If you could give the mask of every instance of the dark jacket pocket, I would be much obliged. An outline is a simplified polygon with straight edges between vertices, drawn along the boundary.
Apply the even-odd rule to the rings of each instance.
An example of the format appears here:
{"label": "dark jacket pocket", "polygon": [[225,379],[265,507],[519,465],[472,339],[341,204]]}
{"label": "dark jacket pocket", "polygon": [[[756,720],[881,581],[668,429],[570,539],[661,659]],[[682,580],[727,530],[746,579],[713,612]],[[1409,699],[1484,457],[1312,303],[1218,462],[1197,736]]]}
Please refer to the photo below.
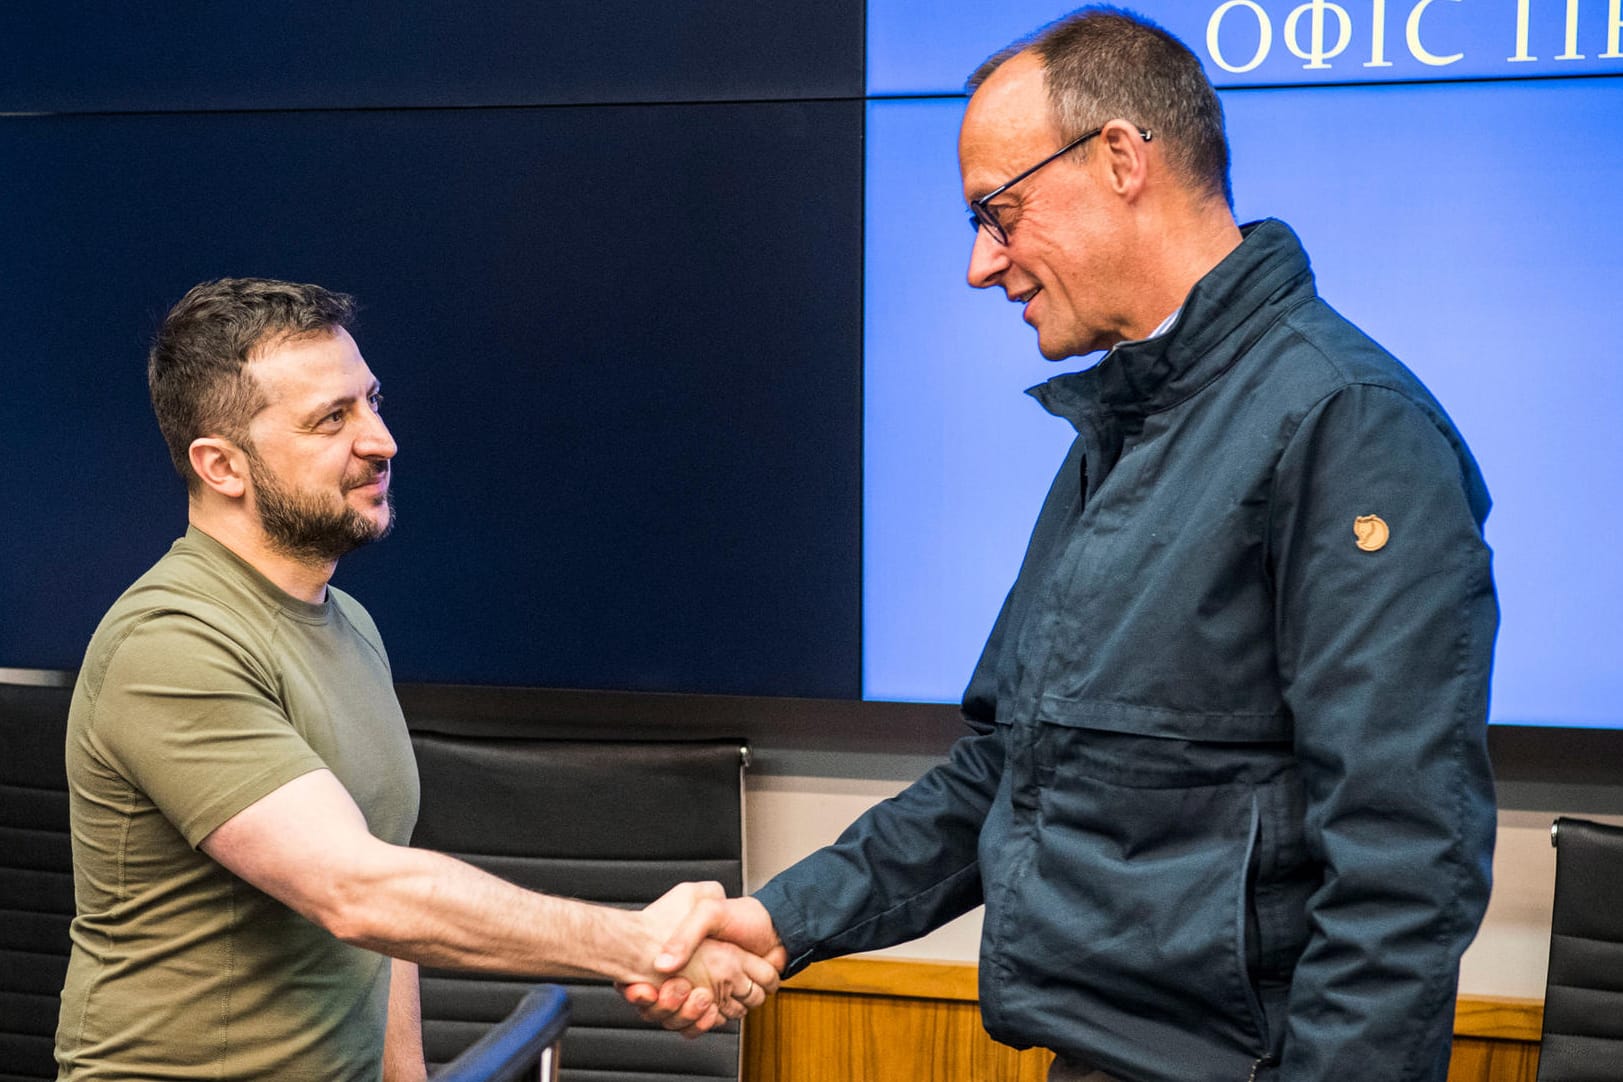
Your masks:
{"label": "dark jacket pocket", "polygon": [[[1023,776],[1009,778],[1012,790],[1024,790],[1036,817],[1029,830],[1011,831],[1006,844],[983,836],[982,869],[994,883],[1000,875],[1019,876],[1019,890],[988,892],[987,949],[1002,971],[1025,975],[1007,988],[989,989],[988,1027],[1002,1039],[1085,1053],[1097,1063],[1100,1048],[1152,1050],[1169,1075],[1221,1047],[1229,1053],[1221,1069],[1250,1063],[1274,1050],[1281,1035],[1264,1010],[1257,981],[1282,961],[1279,935],[1295,938],[1294,929],[1281,929],[1272,878],[1300,852],[1285,816],[1296,802],[1288,795],[1297,781],[1288,745],[1215,743],[1122,731],[1119,713],[1101,730],[1075,724],[1076,718],[1017,726],[1010,739],[1024,744],[1027,754],[1010,756]],[[1114,1067],[1143,1071],[1147,1064],[1122,1062]],[[1266,899],[1259,915],[1258,888]]]}

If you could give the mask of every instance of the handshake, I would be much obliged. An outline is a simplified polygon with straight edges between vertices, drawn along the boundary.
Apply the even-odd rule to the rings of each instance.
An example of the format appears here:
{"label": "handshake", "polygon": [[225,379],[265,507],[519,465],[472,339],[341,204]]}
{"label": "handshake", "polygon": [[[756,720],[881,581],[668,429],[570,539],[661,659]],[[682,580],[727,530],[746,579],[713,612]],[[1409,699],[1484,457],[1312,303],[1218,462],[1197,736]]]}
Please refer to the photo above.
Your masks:
{"label": "handshake", "polygon": [[767,909],[749,896],[728,900],[720,883],[681,883],[641,911],[645,931],[658,946],[645,980],[617,980],[616,987],[644,1018],[691,1038],[744,1015],[777,989],[787,957]]}

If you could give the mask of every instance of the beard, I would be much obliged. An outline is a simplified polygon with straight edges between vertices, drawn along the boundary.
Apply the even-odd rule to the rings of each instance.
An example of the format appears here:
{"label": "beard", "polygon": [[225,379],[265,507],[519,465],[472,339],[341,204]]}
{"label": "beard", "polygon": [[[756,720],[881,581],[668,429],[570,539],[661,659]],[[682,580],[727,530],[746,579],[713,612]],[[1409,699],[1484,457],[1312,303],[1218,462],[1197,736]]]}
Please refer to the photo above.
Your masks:
{"label": "beard", "polygon": [[[302,562],[327,564],[359,547],[387,536],[394,524],[394,499],[392,489],[386,492],[383,502],[389,513],[380,525],[345,503],[335,507],[316,493],[285,487],[250,447],[245,449],[261,525],[273,549]],[[343,492],[371,482],[389,471],[388,463],[378,463],[360,479],[344,479]]]}

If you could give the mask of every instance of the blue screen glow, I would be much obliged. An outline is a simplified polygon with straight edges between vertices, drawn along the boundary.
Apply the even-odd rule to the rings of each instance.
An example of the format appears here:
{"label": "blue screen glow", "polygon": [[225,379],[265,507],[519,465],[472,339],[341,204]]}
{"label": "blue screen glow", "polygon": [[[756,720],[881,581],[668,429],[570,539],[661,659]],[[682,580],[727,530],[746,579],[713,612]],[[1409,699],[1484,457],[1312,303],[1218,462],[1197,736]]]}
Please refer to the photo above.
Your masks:
{"label": "blue screen glow", "polygon": [[[1146,0],[1126,5],[1156,20],[1197,53],[1216,87],[1499,78],[1559,77],[1623,72],[1623,8],[1612,0]],[[1040,0],[1009,0],[996,4],[943,0],[869,0],[867,93],[878,97],[959,93],[968,74],[992,52],[1080,5]]]}
{"label": "blue screen glow", "polygon": [[[1415,370],[1444,404],[1475,451],[1496,502],[1489,524],[1502,610],[1492,708],[1493,721],[1544,725],[1623,726],[1623,562],[1615,554],[1623,523],[1617,478],[1623,459],[1623,365],[1618,308],[1623,292],[1623,78],[1225,90],[1237,211],[1240,221],[1276,215],[1295,227],[1313,259],[1322,295]],[[870,100],[867,144],[864,694],[868,699],[950,701],[958,698],[1019,561],[1032,520],[1072,432],[1020,393],[1026,386],[1095,358],[1048,364],[1036,352],[1034,336],[999,291],[972,292],[963,277],[971,241],[958,184],[955,140],[963,99]],[[1027,12],[1003,34],[985,29],[970,66],[998,43],[1048,17]],[[881,49],[872,54],[871,88],[907,82]],[[890,25],[874,6],[872,33]]]}

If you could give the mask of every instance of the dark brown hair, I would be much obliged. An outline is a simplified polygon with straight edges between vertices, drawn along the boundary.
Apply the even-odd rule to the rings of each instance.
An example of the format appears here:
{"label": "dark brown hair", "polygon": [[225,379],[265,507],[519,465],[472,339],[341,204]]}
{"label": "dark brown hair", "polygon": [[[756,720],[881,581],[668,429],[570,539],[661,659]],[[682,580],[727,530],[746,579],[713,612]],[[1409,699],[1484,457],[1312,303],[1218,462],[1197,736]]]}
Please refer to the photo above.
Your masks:
{"label": "dark brown hair", "polygon": [[253,278],[224,279],[201,283],[191,289],[169,312],[156,333],[148,358],[148,383],[154,410],[173,463],[191,492],[201,483],[188,461],[191,442],[203,436],[222,436],[247,447],[247,424],[264,404],[262,392],[246,366],[255,350],[279,341],[350,327],[356,310],[353,297],[314,285]]}

